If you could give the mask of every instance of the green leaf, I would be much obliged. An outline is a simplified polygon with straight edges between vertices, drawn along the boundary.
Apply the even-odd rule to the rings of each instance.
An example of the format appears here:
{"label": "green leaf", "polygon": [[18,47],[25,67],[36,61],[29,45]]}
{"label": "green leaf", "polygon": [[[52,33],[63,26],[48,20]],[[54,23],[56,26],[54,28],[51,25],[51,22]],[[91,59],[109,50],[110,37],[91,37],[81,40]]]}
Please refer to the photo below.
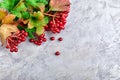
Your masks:
{"label": "green leaf", "polygon": [[20,2],[19,5],[15,6],[15,8],[13,10],[17,12],[24,11],[28,10],[27,9],[24,3],[25,2]]}
{"label": "green leaf", "polygon": [[42,14],[39,10],[37,13],[35,11],[34,16],[35,17],[39,20],[43,19],[44,17],[43,12]]}
{"label": "green leaf", "polygon": [[28,32],[29,39],[30,38],[35,38],[32,32]]}
{"label": "green leaf", "polygon": [[45,19],[41,19],[43,20],[39,20],[33,23],[33,25],[36,27],[38,27],[43,26],[41,27],[45,26],[46,26],[46,22]]}
{"label": "green leaf", "polygon": [[48,24],[50,20],[50,17],[49,16],[45,16],[44,19],[45,23]]}
{"label": "green leaf", "polygon": [[48,23],[50,19],[49,17],[45,16],[43,20],[39,21],[39,25],[41,26],[37,26],[36,28],[36,32],[39,36],[40,35],[44,33],[44,25],[45,27]]}
{"label": "green leaf", "polygon": [[24,30],[25,28],[19,25],[16,27],[20,30]]}
{"label": "green leaf", "polygon": [[35,26],[34,28],[31,29],[25,28],[25,31],[28,32],[28,36],[31,38],[35,38],[33,34],[36,30]]}
{"label": "green leaf", "polygon": [[37,0],[37,2],[45,4],[45,5],[48,4],[48,0]]}
{"label": "green leaf", "polygon": [[28,12],[23,12],[22,14],[22,18],[26,20],[27,19],[30,17],[30,13]]}
{"label": "green leaf", "polygon": [[12,10],[14,6],[15,0],[3,0],[0,4],[0,8],[3,8],[9,11],[11,11]]}
{"label": "green leaf", "polygon": [[50,19],[50,17],[46,16],[43,17],[45,18],[39,19],[40,15],[41,17],[41,12],[40,14],[39,12],[31,16],[30,21],[30,23],[31,25],[27,27],[30,28],[32,27],[30,26],[35,27],[36,27],[36,32],[38,35],[42,35],[40,34],[44,33],[44,26],[45,26],[49,23]]}
{"label": "green leaf", "polygon": [[14,5],[15,6],[21,1],[19,0],[15,0]]}
{"label": "green leaf", "polygon": [[31,6],[34,7],[38,7],[37,0],[25,0],[25,2],[26,4]]}
{"label": "green leaf", "polygon": [[45,8],[44,12],[48,12],[49,10],[49,6],[45,7]]}
{"label": "green leaf", "polygon": [[30,24],[34,26],[35,27],[44,26],[45,25],[44,16],[39,10],[38,12],[31,15],[30,20]]}
{"label": "green leaf", "polygon": [[22,17],[21,13],[13,10],[13,11],[10,12],[20,18]]}

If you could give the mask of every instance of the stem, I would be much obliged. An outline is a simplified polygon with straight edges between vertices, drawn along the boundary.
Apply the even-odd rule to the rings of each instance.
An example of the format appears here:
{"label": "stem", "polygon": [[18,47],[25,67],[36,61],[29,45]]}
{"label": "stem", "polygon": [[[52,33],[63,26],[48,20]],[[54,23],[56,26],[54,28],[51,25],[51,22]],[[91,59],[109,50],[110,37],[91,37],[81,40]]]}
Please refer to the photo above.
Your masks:
{"label": "stem", "polygon": [[50,12],[50,8],[49,10],[45,13],[49,13]]}
{"label": "stem", "polygon": [[57,15],[47,14],[49,13],[44,13],[44,15],[51,16],[51,17],[55,17]]}
{"label": "stem", "polygon": [[55,21],[53,16],[53,22],[55,25]]}

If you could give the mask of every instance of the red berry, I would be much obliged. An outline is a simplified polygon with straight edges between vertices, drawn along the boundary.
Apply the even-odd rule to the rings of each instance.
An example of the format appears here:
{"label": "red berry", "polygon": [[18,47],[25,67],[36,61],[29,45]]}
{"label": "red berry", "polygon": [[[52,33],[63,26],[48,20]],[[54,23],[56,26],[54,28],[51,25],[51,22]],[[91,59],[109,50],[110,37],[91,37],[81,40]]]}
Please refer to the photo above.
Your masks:
{"label": "red berry", "polygon": [[21,35],[21,37],[25,37],[25,35]]}
{"label": "red berry", "polygon": [[15,46],[18,46],[18,43],[15,43]]}
{"label": "red berry", "polygon": [[61,37],[57,39],[60,41],[63,41],[63,38]]}
{"label": "red berry", "polygon": [[23,34],[26,36],[28,36],[28,33],[26,32]]}
{"label": "red berry", "polygon": [[43,38],[43,42],[46,42],[48,40],[45,38]]}
{"label": "red berry", "polygon": [[21,40],[22,42],[26,40],[26,38],[22,38]]}
{"label": "red berry", "polygon": [[40,46],[41,44],[42,43],[38,42],[37,45]]}
{"label": "red berry", "polygon": [[21,33],[25,33],[25,31],[23,30],[21,30]]}
{"label": "red berry", "polygon": [[37,44],[39,42],[35,41],[34,40],[34,44]]}
{"label": "red berry", "polygon": [[19,36],[18,39],[21,40],[22,40],[21,36]]}
{"label": "red berry", "polygon": [[17,52],[18,52],[18,49],[16,47],[14,51]]}
{"label": "red berry", "polygon": [[18,30],[17,32],[19,35],[20,31],[20,30]]}
{"label": "red berry", "polygon": [[55,37],[50,37],[50,39],[51,41],[55,40]]}
{"label": "red berry", "polygon": [[50,20],[50,24],[53,24],[52,20],[51,22]]}
{"label": "red berry", "polygon": [[20,39],[19,41],[18,39],[18,44],[21,43]]}
{"label": "red berry", "polygon": [[56,54],[54,55],[59,56],[60,54],[60,52],[58,51],[54,53]]}
{"label": "red berry", "polygon": [[8,49],[9,47],[7,44],[6,48]]}
{"label": "red berry", "polygon": [[60,30],[58,29],[55,31],[58,33],[60,33]]}
{"label": "red berry", "polygon": [[33,42],[34,42],[34,39],[31,39],[28,41]]}
{"label": "red berry", "polygon": [[10,48],[10,52],[13,52],[12,48],[11,50]]}
{"label": "red berry", "polygon": [[61,26],[63,26],[63,23],[61,22],[58,24]]}
{"label": "red berry", "polygon": [[41,39],[39,39],[39,42],[42,43],[44,41]]}

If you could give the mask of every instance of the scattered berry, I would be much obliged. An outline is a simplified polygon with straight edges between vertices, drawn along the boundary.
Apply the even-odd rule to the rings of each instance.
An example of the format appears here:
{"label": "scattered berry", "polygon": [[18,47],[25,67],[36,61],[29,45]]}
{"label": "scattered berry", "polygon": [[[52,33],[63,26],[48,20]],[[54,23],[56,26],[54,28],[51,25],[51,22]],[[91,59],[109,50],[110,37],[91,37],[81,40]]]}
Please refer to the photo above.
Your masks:
{"label": "scattered berry", "polygon": [[54,53],[56,54],[54,55],[59,56],[60,54],[60,52],[58,51]]}
{"label": "scattered berry", "polygon": [[63,41],[63,38],[61,37],[57,39],[60,41]]}
{"label": "scattered berry", "polygon": [[55,40],[55,37],[50,37],[50,40],[53,41]]}

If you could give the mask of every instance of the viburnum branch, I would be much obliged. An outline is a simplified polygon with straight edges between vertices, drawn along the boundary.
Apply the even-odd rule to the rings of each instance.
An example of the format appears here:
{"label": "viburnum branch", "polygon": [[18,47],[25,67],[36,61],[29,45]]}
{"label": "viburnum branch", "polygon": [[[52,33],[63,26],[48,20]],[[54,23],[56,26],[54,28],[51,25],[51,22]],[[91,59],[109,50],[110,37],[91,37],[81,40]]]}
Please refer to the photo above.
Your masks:
{"label": "viburnum branch", "polygon": [[[11,0],[3,0],[0,4],[1,4],[0,7],[4,9],[9,12],[4,12],[2,9],[0,12],[1,16],[0,18],[2,22],[2,24],[0,24],[0,39],[3,46],[6,46],[6,48],[10,50],[10,52],[18,52],[18,48],[17,46],[21,43],[27,40],[26,39],[28,36],[30,39],[29,41],[39,46],[44,42],[48,41],[47,40],[45,37],[45,31],[50,31],[54,34],[56,33],[60,33],[63,29],[64,31],[65,25],[67,20],[66,19],[69,12],[70,5],[70,1],[68,0]],[[12,15],[12,17],[9,17],[8,15]],[[59,52],[55,54],[58,55],[59,53]],[[4,15],[6,13],[5,17],[4,19]],[[58,40],[61,41],[61,39]],[[3,18],[2,16],[3,14]],[[6,17],[7,15],[8,17]],[[5,42],[5,45],[4,44]]]}

